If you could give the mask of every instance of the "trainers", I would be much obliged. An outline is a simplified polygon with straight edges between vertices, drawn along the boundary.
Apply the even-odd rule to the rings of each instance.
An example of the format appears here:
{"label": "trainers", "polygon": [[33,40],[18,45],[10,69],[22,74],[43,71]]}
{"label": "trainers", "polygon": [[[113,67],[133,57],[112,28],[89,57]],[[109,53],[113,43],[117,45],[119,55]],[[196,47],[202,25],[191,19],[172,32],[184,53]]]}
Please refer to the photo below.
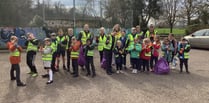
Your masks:
{"label": "trainers", "polygon": [[34,73],[33,72],[32,77],[37,77],[38,75],[38,73]]}
{"label": "trainers", "polygon": [[121,73],[123,74],[124,73],[121,69],[120,72]]}
{"label": "trainers", "polygon": [[138,72],[136,68],[135,71],[136,75]]}
{"label": "trainers", "polygon": [[118,70],[115,72],[118,74],[121,72]]}
{"label": "trainers", "polygon": [[132,73],[134,73],[134,69],[133,68]]}
{"label": "trainers", "polygon": [[27,85],[23,83],[22,83],[18,83],[17,86],[19,87],[23,87]]}
{"label": "trainers", "polygon": [[50,80],[45,84],[49,85],[47,84],[52,84],[53,82],[53,80]]}

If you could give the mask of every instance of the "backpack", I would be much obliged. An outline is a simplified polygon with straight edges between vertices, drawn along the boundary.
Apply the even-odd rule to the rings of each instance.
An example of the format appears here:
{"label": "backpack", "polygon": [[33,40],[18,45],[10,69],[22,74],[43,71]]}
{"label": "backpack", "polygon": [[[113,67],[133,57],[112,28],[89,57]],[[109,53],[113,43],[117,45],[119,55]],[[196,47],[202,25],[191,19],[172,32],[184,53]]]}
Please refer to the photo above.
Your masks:
{"label": "backpack", "polygon": [[170,68],[167,62],[164,58],[160,58],[156,64],[154,70],[155,73],[158,74],[168,74],[170,70]]}

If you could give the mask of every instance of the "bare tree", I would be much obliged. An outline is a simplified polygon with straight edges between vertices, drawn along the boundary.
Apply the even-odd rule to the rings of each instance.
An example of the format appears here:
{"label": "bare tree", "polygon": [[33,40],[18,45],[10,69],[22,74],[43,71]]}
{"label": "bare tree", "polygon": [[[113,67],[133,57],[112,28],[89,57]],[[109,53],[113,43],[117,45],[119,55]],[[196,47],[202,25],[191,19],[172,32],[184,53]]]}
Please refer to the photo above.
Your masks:
{"label": "bare tree", "polygon": [[167,16],[167,21],[170,27],[170,33],[174,32],[173,31],[173,27],[175,23],[176,19],[177,10],[178,6],[177,8],[179,1],[180,0],[165,0],[163,4],[164,6],[164,10],[166,18]]}

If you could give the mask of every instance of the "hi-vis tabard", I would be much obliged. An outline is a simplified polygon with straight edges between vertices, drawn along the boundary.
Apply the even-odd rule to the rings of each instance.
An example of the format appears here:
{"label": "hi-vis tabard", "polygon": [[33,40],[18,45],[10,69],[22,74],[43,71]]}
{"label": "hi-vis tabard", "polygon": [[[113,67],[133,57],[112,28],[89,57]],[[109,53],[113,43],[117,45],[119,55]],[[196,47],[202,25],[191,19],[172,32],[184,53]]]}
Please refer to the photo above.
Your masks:
{"label": "hi-vis tabard", "polygon": [[127,50],[131,47],[130,46],[134,44],[134,39],[137,39],[138,38],[138,34],[134,34],[136,35],[134,37],[133,34],[129,34],[128,36],[128,40],[126,40],[126,45],[129,40],[128,48],[126,48]]}
{"label": "hi-vis tabard", "polygon": [[109,39],[109,43],[107,45],[105,42],[104,46],[104,49],[110,50],[112,45],[112,36],[110,35],[108,35]]}
{"label": "hi-vis tabard", "polygon": [[20,53],[16,47],[15,51],[11,52],[10,51],[10,56],[18,56],[16,57],[20,56]]}
{"label": "hi-vis tabard", "polygon": [[154,31],[154,34],[151,34],[150,31],[147,31],[145,36],[146,38],[155,37],[157,35],[157,31]]}
{"label": "hi-vis tabard", "polygon": [[51,52],[50,50],[49,53],[44,54],[43,52],[42,56],[42,60],[45,61],[51,61],[52,60],[53,50],[53,46],[51,44],[50,46],[46,46],[42,49],[45,49],[50,48]]}
{"label": "hi-vis tabard", "polygon": [[98,51],[103,51],[105,44],[105,43],[107,39],[105,35],[104,35],[102,39],[102,36],[99,36]]}
{"label": "hi-vis tabard", "polygon": [[87,34],[83,31],[81,31],[82,35],[81,41],[83,46],[84,44],[85,46],[87,39],[89,39],[91,37],[91,33],[90,32]]}
{"label": "hi-vis tabard", "polygon": [[[29,41],[27,47],[26,51],[28,52],[29,51],[35,51],[35,53],[38,49],[38,46],[33,44]],[[38,40],[36,39],[32,40],[34,41]]]}

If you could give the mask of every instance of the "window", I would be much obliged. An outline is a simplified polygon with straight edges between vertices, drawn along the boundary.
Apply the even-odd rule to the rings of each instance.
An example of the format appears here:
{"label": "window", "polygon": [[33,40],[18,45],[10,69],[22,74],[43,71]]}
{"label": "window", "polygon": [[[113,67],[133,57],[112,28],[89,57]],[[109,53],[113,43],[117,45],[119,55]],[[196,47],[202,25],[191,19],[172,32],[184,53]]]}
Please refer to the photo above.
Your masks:
{"label": "window", "polygon": [[201,31],[197,31],[192,35],[197,36],[204,36],[206,34],[206,30],[199,30]]}

